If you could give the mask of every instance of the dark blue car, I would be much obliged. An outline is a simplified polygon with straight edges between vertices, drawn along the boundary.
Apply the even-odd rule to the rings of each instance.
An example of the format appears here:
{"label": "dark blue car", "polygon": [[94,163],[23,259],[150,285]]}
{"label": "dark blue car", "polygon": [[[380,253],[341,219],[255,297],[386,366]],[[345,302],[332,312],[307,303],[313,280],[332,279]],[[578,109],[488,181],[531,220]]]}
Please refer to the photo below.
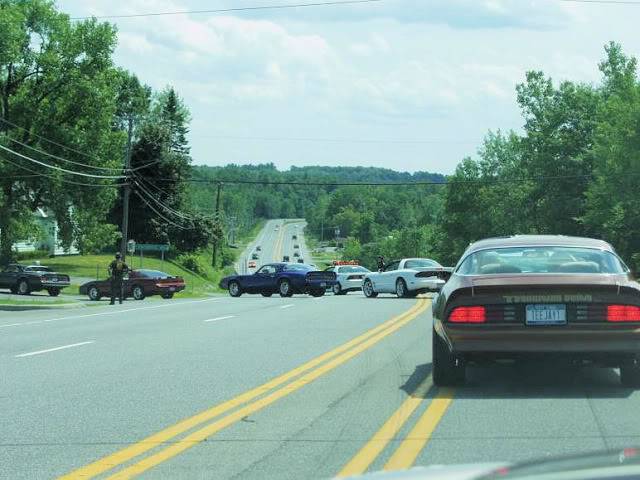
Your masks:
{"label": "dark blue car", "polygon": [[326,288],[331,286],[335,283],[336,277],[335,273],[327,271],[319,271],[310,265],[294,263],[273,263],[264,265],[252,275],[234,275],[223,278],[220,283],[220,288],[228,290],[231,297],[238,297],[244,293],[259,294],[268,297],[275,293],[279,293],[281,297],[289,297],[296,293],[306,293],[318,297],[324,295]]}

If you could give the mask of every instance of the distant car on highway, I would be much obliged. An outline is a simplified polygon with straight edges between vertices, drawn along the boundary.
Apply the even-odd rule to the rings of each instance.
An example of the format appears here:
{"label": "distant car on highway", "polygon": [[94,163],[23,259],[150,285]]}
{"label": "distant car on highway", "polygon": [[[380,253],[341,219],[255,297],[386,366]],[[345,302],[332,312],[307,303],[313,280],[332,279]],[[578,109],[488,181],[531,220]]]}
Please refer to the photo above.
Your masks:
{"label": "distant car on highway", "polygon": [[283,258],[283,262],[288,262],[290,261],[290,257],[288,255],[284,255]]}
{"label": "distant car on highway", "polygon": [[464,383],[466,365],[479,361],[486,362],[500,359],[541,358],[566,359],[578,364],[587,363],[620,369],[620,379],[623,386],[640,389],[640,285],[610,245],[602,240],[562,236],[524,235],[481,240],[470,245],[460,259],[451,277],[433,303],[433,380],[438,385],[451,385]]}
{"label": "distant car on highway", "polygon": [[300,253],[297,251],[296,250],[293,254],[294,257],[300,257]]}
{"label": "distant car on highway", "polygon": [[223,278],[220,283],[220,288],[227,290],[232,297],[238,297],[244,293],[255,294],[260,294],[268,298],[276,292],[282,297],[289,297],[296,293],[307,293],[316,297],[324,295],[327,286],[331,286],[335,280],[335,272],[319,271],[310,265],[293,263],[273,263],[264,265],[252,275],[234,275]]}
{"label": "distant car on highway", "polygon": [[260,245],[256,246],[256,251],[261,251],[262,249]]}
{"label": "distant car on highway", "polygon": [[298,236],[297,238],[297,234],[293,234],[292,237],[293,240],[297,240]]}
{"label": "distant car on highway", "polygon": [[337,276],[336,281],[332,288],[333,293],[336,295],[344,295],[351,291],[358,291],[362,290],[362,286],[365,275],[371,272],[370,270],[357,264],[356,262],[348,261],[336,261],[333,266],[326,270],[335,272]]}
{"label": "distant car on highway", "polygon": [[[132,297],[136,300],[143,300],[146,296],[159,295],[166,299],[172,298],[176,292],[177,293],[185,289],[185,283],[182,277],[176,276],[172,276],[162,271],[143,269],[130,271],[123,284],[124,294],[124,298]],[[104,297],[109,297],[111,294],[111,283],[109,279],[92,281],[88,282],[80,286],[79,291],[80,295],[87,295],[89,299],[97,301]]]}
{"label": "distant car on highway", "polygon": [[374,298],[380,293],[393,293],[402,298],[414,297],[419,293],[439,291],[451,274],[452,268],[444,267],[434,260],[423,258],[408,258],[389,262],[381,272],[371,272],[366,274],[362,286],[365,297]]}
{"label": "distant car on highway", "polygon": [[304,263],[304,259],[301,257],[300,256],[297,260],[297,263]]}
{"label": "distant car on highway", "polygon": [[296,243],[295,245],[294,243],[294,249],[299,249],[300,247],[300,245]]}
{"label": "distant car on highway", "polygon": [[250,260],[248,263],[247,267],[250,268],[256,268],[257,266],[257,262],[253,260]]}
{"label": "distant car on highway", "polygon": [[257,260],[259,259],[259,255],[258,254],[254,252],[253,254],[252,252],[251,259],[253,260]]}
{"label": "distant car on highway", "polygon": [[50,296],[58,296],[61,290],[70,285],[70,276],[57,273],[45,266],[37,265],[27,265],[15,264],[9,264],[0,274],[0,288],[5,288],[16,294],[28,295],[32,292],[46,290]]}

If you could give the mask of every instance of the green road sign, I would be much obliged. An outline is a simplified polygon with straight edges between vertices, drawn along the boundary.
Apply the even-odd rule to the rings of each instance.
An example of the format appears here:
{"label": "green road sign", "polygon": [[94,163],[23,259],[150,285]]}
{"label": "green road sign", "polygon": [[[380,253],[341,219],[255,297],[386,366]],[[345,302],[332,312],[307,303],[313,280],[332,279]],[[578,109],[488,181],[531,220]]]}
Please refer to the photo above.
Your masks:
{"label": "green road sign", "polygon": [[135,248],[137,252],[146,251],[154,251],[165,252],[169,251],[169,245],[167,244],[137,244],[136,243]]}

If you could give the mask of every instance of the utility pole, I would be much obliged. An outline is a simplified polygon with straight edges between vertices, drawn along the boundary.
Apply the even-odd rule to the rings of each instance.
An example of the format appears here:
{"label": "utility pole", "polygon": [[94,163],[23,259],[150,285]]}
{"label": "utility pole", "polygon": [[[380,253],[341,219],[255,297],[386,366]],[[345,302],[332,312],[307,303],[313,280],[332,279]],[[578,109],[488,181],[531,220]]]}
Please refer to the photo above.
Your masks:
{"label": "utility pole", "polygon": [[128,120],[128,132],[127,143],[124,166],[125,164],[125,173],[126,177],[123,195],[123,202],[122,235],[120,252],[122,256],[123,262],[126,258],[128,237],[129,217],[129,204],[131,188],[130,180],[131,156],[131,148],[133,128],[133,116],[131,113]]}
{"label": "utility pole", "polygon": [[[217,228],[220,228],[220,220],[219,216],[220,206],[220,199],[222,183],[218,181],[217,186],[217,191],[215,207],[215,219]],[[212,261],[212,265],[215,269],[217,256],[218,238],[217,231],[213,243]]]}

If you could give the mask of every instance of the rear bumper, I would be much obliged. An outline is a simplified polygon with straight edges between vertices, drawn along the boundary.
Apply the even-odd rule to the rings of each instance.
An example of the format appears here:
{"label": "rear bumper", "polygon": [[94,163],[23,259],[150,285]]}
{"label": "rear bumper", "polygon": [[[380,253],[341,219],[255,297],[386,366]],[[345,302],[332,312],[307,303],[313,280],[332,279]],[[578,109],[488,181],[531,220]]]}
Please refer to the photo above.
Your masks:
{"label": "rear bumper", "polygon": [[446,282],[441,279],[429,277],[423,279],[418,277],[413,280],[409,281],[407,287],[410,291],[427,292],[432,292],[441,290],[441,289]]}
{"label": "rear bumper", "polygon": [[71,282],[67,281],[52,282],[48,282],[44,281],[46,282],[40,282],[40,287],[44,289],[49,288],[64,288],[69,286]]}
{"label": "rear bumper", "polygon": [[598,353],[615,354],[640,354],[640,327],[601,325],[593,325],[577,324],[558,327],[525,327],[521,326],[505,327],[500,325],[466,326],[455,326],[445,325],[438,321],[436,325],[437,332],[445,339],[453,353],[460,354],[492,353],[515,354],[549,353],[568,354],[594,354]]}

